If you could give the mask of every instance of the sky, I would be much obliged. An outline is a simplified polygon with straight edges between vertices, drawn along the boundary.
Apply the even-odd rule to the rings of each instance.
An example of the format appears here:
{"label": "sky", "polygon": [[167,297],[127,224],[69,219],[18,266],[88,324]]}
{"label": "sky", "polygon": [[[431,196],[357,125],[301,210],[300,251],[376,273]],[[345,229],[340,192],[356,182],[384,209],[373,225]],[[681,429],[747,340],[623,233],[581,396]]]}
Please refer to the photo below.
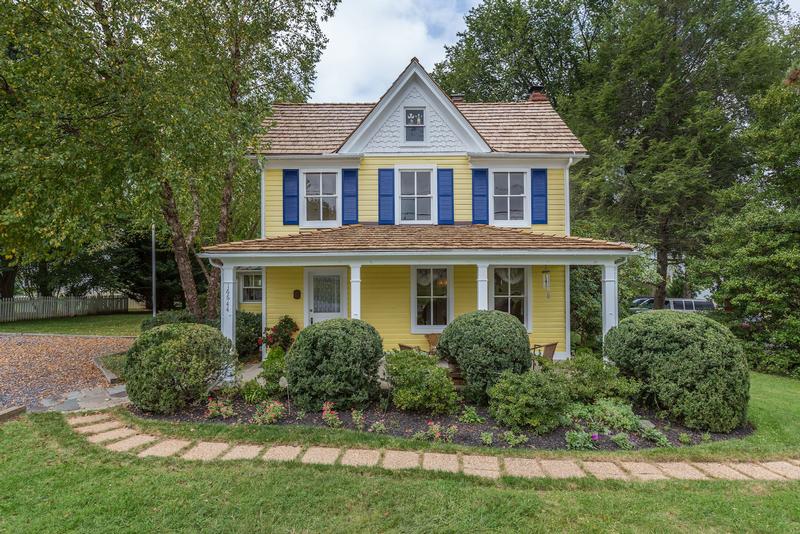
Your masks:
{"label": "sky", "polygon": [[[332,19],[324,23],[323,29],[330,40],[318,66],[318,74],[311,102],[374,102],[381,96],[415,55],[424,67],[430,71],[436,63],[444,59],[445,45],[456,43],[457,33],[465,28],[464,15],[481,0],[343,0]],[[800,0],[787,0],[794,13],[800,13]]]}

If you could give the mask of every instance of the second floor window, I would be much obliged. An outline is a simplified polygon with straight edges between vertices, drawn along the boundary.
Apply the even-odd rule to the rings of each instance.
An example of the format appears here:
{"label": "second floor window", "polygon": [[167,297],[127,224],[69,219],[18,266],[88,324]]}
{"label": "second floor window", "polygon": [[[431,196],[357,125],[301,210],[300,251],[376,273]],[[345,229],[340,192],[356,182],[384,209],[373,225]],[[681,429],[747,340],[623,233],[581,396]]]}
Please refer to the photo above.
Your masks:
{"label": "second floor window", "polygon": [[424,130],[425,126],[425,110],[421,108],[405,108],[405,142],[423,142],[425,138]]}
{"label": "second floor window", "polygon": [[432,172],[429,170],[402,170],[400,173],[400,209],[401,221],[406,222],[431,222],[432,218],[432,205],[433,201],[432,184]]}
{"label": "second floor window", "polygon": [[311,225],[320,225],[335,224],[337,220],[337,201],[338,197],[336,172],[308,172],[304,174],[305,212],[305,222]]}
{"label": "second floor window", "polygon": [[493,172],[493,195],[492,204],[494,221],[498,224],[522,224],[526,219],[526,200],[525,173],[520,171]]}

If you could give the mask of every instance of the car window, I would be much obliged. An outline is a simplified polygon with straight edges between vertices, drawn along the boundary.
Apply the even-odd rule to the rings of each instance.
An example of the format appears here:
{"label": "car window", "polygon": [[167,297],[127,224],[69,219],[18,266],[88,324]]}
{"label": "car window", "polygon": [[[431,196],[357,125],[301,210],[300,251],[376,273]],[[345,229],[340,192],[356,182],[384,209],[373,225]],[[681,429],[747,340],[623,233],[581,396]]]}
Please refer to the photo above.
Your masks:
{"label": "car window", "polygon": [[684,309],[684,301],[680,300],[676,300],[672,301],[672,309],[675,310],[683,311]]}

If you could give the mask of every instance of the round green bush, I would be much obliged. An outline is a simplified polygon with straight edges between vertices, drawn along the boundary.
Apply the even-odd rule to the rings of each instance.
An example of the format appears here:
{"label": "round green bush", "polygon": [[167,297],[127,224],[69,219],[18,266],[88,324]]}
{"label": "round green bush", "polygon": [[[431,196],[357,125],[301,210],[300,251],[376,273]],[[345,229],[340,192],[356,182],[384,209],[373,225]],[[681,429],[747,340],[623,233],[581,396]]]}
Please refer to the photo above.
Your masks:
{"label": "round green bush", "polygon": [[531,364],[530,344],[526,329],[517,318],[507,313],[498,311],[476,311],[459,316],[444,329],[438,344],[438,351],[445,357],[457,363],[461,369],[466,384],[464,394],[472,401],[482,403],[486,401],[488,388],[496,382],[503,371],[521,372],[530,368]]}
{"label": "round green bush", "polygon": [[143,410],[160,413],[172,413],[204,399],[210,388],[225,378],[235,364],[235,358],[232,354],[230,342],[217,330],[207,325],[195,324],[170,324],[151,329],[140,335],[127,353],[125,372],[127,394],[134,405]]}
{"label": "round green bush", "polygon": [[363,321],[354,319],[332,319],[311,325],[300,331],[286,358],[286,368],[290,396],[298,406],[306,410],[319,410],[323,402],[331,401],[339,409],[362,405],[375,396],[379,388],[378,375],[379,363],[383,355],[381,338],[375,328]]}
{"label": "round green bush", "polygon": [[549,372],[534,372],[514,373],[507,371],[501,375],[499,380],[489,389],[489,407],[492,417],[501,424],[513,428],[530,428],[538,434],[547,433],[560,425],[571,400],[567,390],[565,377],[559,373]]}
{"label": "round green bush", "polygon": [[749,376],[747,362],[740,343],[726,327],[704,315],[663,310],[637,314],[625,319],[606,335],[604,349],[605,355],[618,366],[622,373],[641,380],[643,397],[652,405],[668,412],[671,417],[682,420],[687,427],[716,432],[729,432],[745,423],[749,398]]}
{"label": "round green bush", "polygon": [[182,309],[180,310],[171,310],[159,312],[155,315],[143,320],[140,327],[141,331],[144,332],[156,327],[167,324],[186,323],[200,323],[204,322],[196,317],[187,310]]}
{"label": "round green bush", "polygon": [[446,368],[440,367],[435,359],[426,354],[411,350],[404,350],[391,352],[386,355],[386,368],[389,381],[392,387],[392,398],[395,405],[401,410],[422,411],[437,414],[452,413],[457,405],[457,396],[454,385]]}

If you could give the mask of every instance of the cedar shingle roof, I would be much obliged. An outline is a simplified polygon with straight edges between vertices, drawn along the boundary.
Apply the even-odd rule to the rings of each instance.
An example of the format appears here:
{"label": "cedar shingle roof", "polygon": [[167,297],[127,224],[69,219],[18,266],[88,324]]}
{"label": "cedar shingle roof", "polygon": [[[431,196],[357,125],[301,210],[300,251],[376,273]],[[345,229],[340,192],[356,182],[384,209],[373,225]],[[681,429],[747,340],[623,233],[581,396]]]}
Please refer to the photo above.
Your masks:
{"label": "cedar shingle roof", "polygon": [[633,246],[625,243],[604,241],[586,238],[546,235],[532,232],[526,229],[503,228],[485,225],[349,225],[331,229],[315,230],[291,235],[227,243],[205,247],[202,252],[216,253],[235,252],[307,252],[338,251],[392,251],[396,250],[430,252],[436,250],[490,249],[495,250],[584,250],[633,251]]}
{"label": "cedar shingle roof", "polygon": [[[459,102],[454,104],[493,150],[501,152],[586,152],[585,148],[569,129],[547,100],[530,102],[472,103]],[[376,104],[372,103],[351,103],[329,104],[302,103],[298,104],[276,104],[273,108],[273,117],[264,122],[265,133],[256,136],[256,152],[268,155],[304,155],[334,153],[359,125]]]}

